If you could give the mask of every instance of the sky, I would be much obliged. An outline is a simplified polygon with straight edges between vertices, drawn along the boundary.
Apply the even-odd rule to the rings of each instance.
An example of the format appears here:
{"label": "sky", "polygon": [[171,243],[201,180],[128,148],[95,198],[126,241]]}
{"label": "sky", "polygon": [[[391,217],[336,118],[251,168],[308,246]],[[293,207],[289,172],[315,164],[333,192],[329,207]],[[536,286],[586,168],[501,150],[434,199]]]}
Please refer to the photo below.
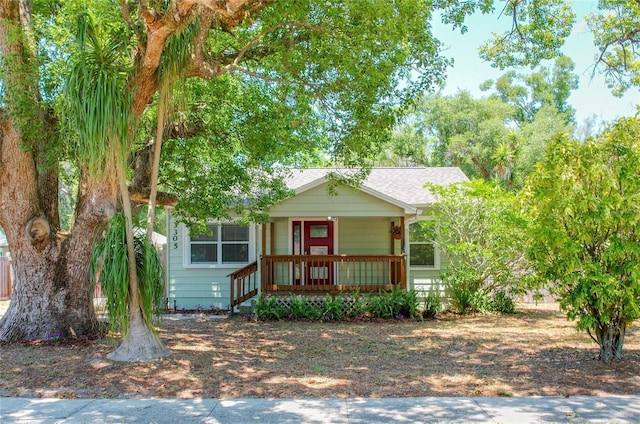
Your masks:
{"label": "sky", "polygon": [[[583,17],[591,11],[597,9],[597,1],[587,0],[575,0],[572,5],[577,17],[573,29],[562,50],[564,54],[571,57],[576,66],[574,71],[579,77],[579,88],[571,94],[569,102],[576,110],[576,120],[579,125],[586,119],[595,116],[610,122],[620,116],[630,116],[635,114],[635,105],[640,104],[640,90],[637,88],[630,90],[621,98],[614,97],[606,86],[604,77],[597,75],[592,79],[593,64],[597,50],[593,44],[593,37],[586,27]],[[484,41],[489,39],[492,31],[501,32],[510,28],[510,20],[503,17],[498,21],[499,9],[493,15],[474,15],[467,20],[468,32],[463,35],[442,24],[434,24],[435,35],[446,45],[445,55],[454,58],[455,63],[448,73],[444,94],[453,94],[460,89],[466,89],[477,97],[488,95],[479,89],[479,84],[488,79],[495,79],[507,71],[494,68],[478,57],[477,48]],[[519,73],[531,73],[530,68],[515,68]]]}

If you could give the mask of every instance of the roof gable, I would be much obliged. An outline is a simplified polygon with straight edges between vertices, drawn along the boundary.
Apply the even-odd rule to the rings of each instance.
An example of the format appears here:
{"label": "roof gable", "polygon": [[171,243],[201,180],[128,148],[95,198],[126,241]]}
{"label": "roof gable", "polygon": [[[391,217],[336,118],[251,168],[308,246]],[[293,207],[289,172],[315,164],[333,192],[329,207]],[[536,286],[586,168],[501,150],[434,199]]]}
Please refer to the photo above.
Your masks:
{"label": "roof gable", "polygon": [[326,183],[324,183],[297,193],[297,195],[288,198],[270,208],[269,217],[325,217],[329,216],[352,217],[396,216],[400,214],[417,214],[418,208],[387,198],[379,193],[373,193],[369,188],[359,189],[353,189],[345,185],[339,185],[335,187],[335,195],[328,195]]}
{"label": "roof gable", "polygon": [[[434,203],[436,199],[430,191],[424,187],[425,183],[431,183],[439,185],[447,185],[453,183],[468,181],[466,176],[458,167],[415,167],[413,168],[373,168],[367,178],[362,184],[360,188],[364,191],[393,203],[412,205],[425,205]],[[349,171],[329,168],[292,169],[292,173],[287,182],[288,187],[300,193],[324,183],[327,181],[326,175],[332,171],[345,173]]]}

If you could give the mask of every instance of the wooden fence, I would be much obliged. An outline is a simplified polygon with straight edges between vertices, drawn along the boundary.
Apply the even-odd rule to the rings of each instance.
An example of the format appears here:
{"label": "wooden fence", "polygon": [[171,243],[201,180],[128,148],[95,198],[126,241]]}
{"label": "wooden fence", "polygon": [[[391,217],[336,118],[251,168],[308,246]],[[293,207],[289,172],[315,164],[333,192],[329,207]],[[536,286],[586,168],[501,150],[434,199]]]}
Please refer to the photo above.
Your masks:
{"label": "wooden fence", "polygon": [[11,295],[13,280],[13,274],[11,265],[11,261],[10,257],[2,256],[4,257],[0,257],[0,300],[5,300],[10,299]]}

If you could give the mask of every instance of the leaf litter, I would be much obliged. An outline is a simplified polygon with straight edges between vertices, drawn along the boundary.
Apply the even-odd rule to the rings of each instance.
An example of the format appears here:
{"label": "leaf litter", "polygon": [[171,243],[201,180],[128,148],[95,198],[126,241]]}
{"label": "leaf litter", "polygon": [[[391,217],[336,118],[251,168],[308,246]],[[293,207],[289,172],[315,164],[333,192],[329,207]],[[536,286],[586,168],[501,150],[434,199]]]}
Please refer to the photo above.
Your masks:
{"label": "leaf litter", "polygon": [[560,396],[640,393],[640,332],[635,325],[628,330],[622,361],[605,364],[597,360],[598,348],[587,335],[578,332],[554,304],[521,305],[518,314],[461,316],[449,313],[423,322],[410,320],[326,322],[293,321],[257,322],[238,316],[227,319],[196,318],[181,320],[164,320],[158,330],[163,343],[172,350],[172,356],[150,363],[134,364],[111,361],[105,356],[117,347],[117,340],[92,337],[23,343],[0,343],[0,396],[71,398],[225,398],[250,397],[291,398],[408,397],[433,396]]}

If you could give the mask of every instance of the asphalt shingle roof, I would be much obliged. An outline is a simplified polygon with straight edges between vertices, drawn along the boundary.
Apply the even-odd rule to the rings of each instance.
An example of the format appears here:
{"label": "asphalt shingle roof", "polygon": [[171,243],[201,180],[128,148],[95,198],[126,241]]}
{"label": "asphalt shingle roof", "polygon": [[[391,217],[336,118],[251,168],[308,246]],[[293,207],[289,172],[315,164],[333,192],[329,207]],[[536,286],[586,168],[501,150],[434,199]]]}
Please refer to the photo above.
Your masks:
{"label": "asphalt shingle roof", "polygon": [[[441,185],[445,185],[469,180],[466,176],[458,167],[412,167],[410,168],[373,168],[362,186],[369,188],[392,198],[411,205],[426,205],[434,202],[435,198],[428,189],[424,188],[424,183],[431,183]],[[286,184],[292,189],[298,189],[319,180],[323,180],[326,174],[332,171],[339,171],[343,173],[347,171],[328,168],[310,168],[294,170]]]}

